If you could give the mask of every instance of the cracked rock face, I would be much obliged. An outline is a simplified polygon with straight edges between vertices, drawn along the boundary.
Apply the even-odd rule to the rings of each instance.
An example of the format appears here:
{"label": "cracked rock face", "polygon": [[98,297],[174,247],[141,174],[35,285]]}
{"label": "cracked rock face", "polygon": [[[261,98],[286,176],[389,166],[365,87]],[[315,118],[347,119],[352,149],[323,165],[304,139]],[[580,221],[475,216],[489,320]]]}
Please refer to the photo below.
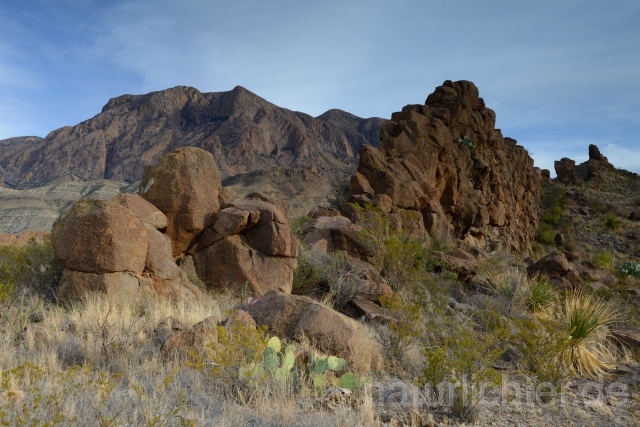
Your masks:
{"label": "cracked rock face", "polygon": [[250,292],[255,296],[261,296],[272,290],[279,290],[290,294],[293,281],[293,273],[296,267],[297,241],[290,229],[286,217],[276,206],[259,199],[236,199],[219,211],[216,222],[202,234],[198,242],[188,250],[193,257],[197,273],[209,288],[218,290],[229,289],[239,292]]}
{"label": "cracked rock face", "polygon": [[462,238],[472,227],[480,245],[497,244],[508,249],[523,252],[528,251],[534,238],[539,216],[538,207],[540,183],[540,175],[533,165],[533,160],[524,148],[516,144],[515,140],[503,137],[499,129],[495,129],[495,113],[486,106],[475,85],[469,81],[446,82],[431,94],[424,105],[408,105],[382,125],[380,148],[365,146],[361,148],[358,172],[351,185],[351,195],[372,199],[381,194],[389,196],[393,207],[417,211],[422,214],[425,227],[430,234],[444,227]]}

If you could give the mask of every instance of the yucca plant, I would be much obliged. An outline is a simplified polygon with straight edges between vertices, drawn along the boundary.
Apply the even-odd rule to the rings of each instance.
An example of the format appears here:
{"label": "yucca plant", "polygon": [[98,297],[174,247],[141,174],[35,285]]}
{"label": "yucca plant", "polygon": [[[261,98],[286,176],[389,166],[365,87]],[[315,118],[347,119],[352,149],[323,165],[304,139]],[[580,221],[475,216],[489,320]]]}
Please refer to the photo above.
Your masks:
{"label": "yucca plant", "polygon": [[545,277],[538,276],[528,281],[528,289],[526,301],[527,307],[533,312],[539,315],[547,314],[557,299],[557,293],[554,287]]}
{"label": "yucca plant", "polygon": [[615,369],[615,357],[611,349],[613,345],[609,326],[623,320],[619,310],[613,305],[601,299],[580,290],[568,294],[561,308],[561,314],[568,336],[568,344],[563,353],[564,363],[577,374],[587,378],[595,378],[609,373]]}
{"label": "yucca plant", "polygon": [[494,275],[487,276],[485,288],[493,295],[503,300],[507,305],[505,314],[510,315],[514,310],[526,308],[528,297],[530,292],[529,287],[529,282],[527,278],[526,273],[520,270],[514,268]]}

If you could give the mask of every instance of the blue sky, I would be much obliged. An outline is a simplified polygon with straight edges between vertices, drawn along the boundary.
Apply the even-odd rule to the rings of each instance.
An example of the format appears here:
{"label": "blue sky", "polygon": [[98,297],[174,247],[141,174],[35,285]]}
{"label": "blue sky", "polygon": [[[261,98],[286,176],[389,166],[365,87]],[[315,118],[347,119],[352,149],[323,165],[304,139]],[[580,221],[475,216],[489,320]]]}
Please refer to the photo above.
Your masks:
{"label": "blue sky", "polygon": [[496,111],[498,128],[527,148],[538,166],[553,169],[553,161],[565,156],[584,162],[588,144],[595,143],[614,165],[640,172],[640,0],[539,0],[532,2],[493,0],[484,1],[378,0],[309,1],[185,0],[178,1],[4,0],[0,5],[0,139],[26,135],[43,136],[57,128],[78,123],[98,114],[109,98],[128,93],[139,94],[180,85],[193,86],[204,92],[229,90],[239,84],[279,106],[316,116],[333,107],[364,117],[387,117],[407,104],[423,103],[429,93],[445,80],[473,80],[488,105]]}

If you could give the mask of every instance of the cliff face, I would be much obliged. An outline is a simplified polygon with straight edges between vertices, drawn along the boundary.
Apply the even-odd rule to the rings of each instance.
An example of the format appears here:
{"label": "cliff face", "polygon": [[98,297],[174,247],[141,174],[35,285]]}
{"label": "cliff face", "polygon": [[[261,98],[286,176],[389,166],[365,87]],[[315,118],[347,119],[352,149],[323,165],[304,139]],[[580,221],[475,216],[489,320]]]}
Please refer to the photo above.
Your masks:
{"label": "cliff face", "polygon": [[352,177],[351,190],[353,198],[365,202],[383,194],[389,196],[396,208],[416,210],[422,213],[427,230],[432,234],[440,228],[448,229],[456,235],[492,247],[500,245],[511,250],[526,251],[530,249],[539,218],[539,201],[540,175],[527,151],[512,139],[503,137],[499,129],[495,129],[495,112],[486,107],[475,85],[469,81],[445,82],[427,98],[425,105],[408,105],[382,125],[380,148],[362,146],[358,172]]}
{"label": "cliff face", "polygon": [[338,110],[331,110],[317,118],[275,106],[240,86],[228,92],[202,93],[191,87],[178,87],[145,95],[125,95],[111,99],[97,116],[72,127],[66,127],[53,131],[45,138],[14,138],[0,142],[0,185],[15,188],[23,188],[43,185],[63,176],[71,180],[87,180],[106,179],[133,182],[141,179],[144,167],[158,162],[164,153],[182,146],[196,146],[213,153],[223,177],[254,170],[277,167],[302,168],[315,164],[320,172],[329,177],[349,175],[355,167],[357,150],[364,144],[378,142],[381,118],[363,119]]}

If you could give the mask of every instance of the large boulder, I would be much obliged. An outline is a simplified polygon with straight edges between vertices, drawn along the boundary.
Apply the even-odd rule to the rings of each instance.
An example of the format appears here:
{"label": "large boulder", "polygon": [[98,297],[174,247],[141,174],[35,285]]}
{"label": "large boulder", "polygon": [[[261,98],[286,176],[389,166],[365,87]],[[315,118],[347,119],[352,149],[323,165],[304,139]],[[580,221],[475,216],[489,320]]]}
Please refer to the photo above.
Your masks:
{"label": "large boulder", "polygon": [[55,222],[52,229],[52,243],[57,257],[65,269],[97,274],[125,271],[142,274],[148,249],[147,231],[142,221],[130,210],[114,202],[94,199],[83,199],[74,204],[72,208]]}
{"label": "large boulder", "polygon": [[82,272],[70,270],[64,270],[58,287],[56,293],[57,300],[62,304],[69,304],[74,302],[83,300],[89,293],[98,293],[105,296],[111,301],[117,303],[125,303],[134,301],[147,289],[144,285],[144,280],[141,284],[141,277],[135,275],[130,272],[117,272],[101,274]]}
{"label": "large boulder", "polygon": [[149,246],[145,263],[145,273],[150,280],[154,292],[158,295],[176,300],[182,299],[192,301],[202,300],[203,296],[202,291],[196,286],[191,283],[186,273],[177,265],[173,259],[171,249],[171,242],[168,236],[167,236],[146,223]]}
{"label": "large boulder", "polygon": [[276,291],[264,295],[246,309],[258,325],[266,325],[271,333],[281,337],[298,341],[306,339],[320,350],[326,353],[346,358],[351,361],[358,361],[362,359],[366,350],[364,333],[360,324],[354,320],[327,307],[308,297],[285,294]]}
{"label": "large boulder", "polygon": [[89,293],[100,293],[113,302],[133,302],[143,294],[163,296],[176,300],[199,300],[203,298],[202,292],[190,282],[186,275],[173,260],[170,238],[156,228],[167,224],[163,214],[139,196],[129,195],[109,201],[85,199],[78,202],[53,225],[52,241],[56,255],[64,269],[57,295],[58,300],[64,304],[81,300]]}
{"label": "large boulder", "polygon": [[498,241],[507,249],[525,252],[531,248],[539,218],[540,174],[533,168],[533,160],[522,146],[517,145],[515,140],[503,137],[499,129],[495,129],[495,113],[486,106],[473,83],[466,81],[446,82],[427,98],[425,105],[408,105],[382,125],[380,147],[364,146],[360,149],[360,161],[357,172],[350,185],[351,195],[373,200],[379,194],[390,196],[393,207],[422,212],[425,227],[430,234],[450,230],[453,234],[464,235],[472,226],[479,231],[478,242]]}
{"label": "large boulder", "polygon": [[172,245],[172,254],[176,256],[185,252],[196,240],[203,230],[212,225],[219,209],[218,194],[221,188],[220,175],[212,154],[199,148],[191,147],[183,147],[166,154],[157,165],[145,169],[139,192],[141,196],[161,210],[167,217],[167,233],[171,239]]}
{"label": "large boulder", "polygon": [[278,290],[290,293],[292,286],[298,248],[296,239],[290,229],[286,218],[278,207],[259,199],[236,199],[220,210],[216,221],[188,251],[192,255],[198,276],[210,289],[219,290],[230,289],[237,292],[249,291],[255,296],[263,295],[272,290]]}

